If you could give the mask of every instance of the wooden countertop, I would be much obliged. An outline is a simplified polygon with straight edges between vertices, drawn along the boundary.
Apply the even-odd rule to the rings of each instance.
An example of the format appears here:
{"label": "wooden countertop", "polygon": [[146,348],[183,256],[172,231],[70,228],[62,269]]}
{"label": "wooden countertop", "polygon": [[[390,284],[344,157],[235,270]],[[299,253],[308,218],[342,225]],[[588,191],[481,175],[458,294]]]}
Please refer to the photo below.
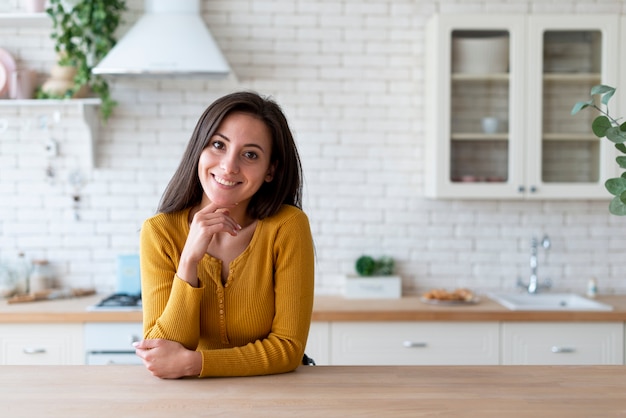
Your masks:
{"label": "wooden countertop", "polygon": [[[340,296],[316,296],[312,321],[537,321],[609,321],[626,322],[626,295],[614,295],[610,296],[600,296],[596,299],[613,306],[615,310],[609,311],[512,311],[483,296],[478,304],[465,306],[437,306],[424,304],[416,296],[397,299],[347,299]],[[54,323],[115,322],[142,322],[142,311],[88,311],[87,307],[95,304],[107,295],[94,295],[78,298],[15,304],[8,304],[4,301],[0,301],[0,323]]]}
{"label": "wooden countertop", "polygon": [[623,366],[329,366],[301,367],[292,373],[255,377],[161,380],[152,376],[143,366],[0,366],[0,403],[3,418],[33,417],[111,417],[156,418],[177,415],[189,417],[211,416],[254,417],[264,416],[281,417],[420,417],[427,416],[450,417],[602,417],[623,416],[626,411],[626,374]]}

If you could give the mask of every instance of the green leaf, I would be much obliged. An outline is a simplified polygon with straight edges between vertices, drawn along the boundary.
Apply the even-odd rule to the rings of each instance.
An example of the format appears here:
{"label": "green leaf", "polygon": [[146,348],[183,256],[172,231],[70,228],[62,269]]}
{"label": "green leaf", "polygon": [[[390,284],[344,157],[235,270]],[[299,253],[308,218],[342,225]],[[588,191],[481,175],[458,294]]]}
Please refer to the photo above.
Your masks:
{"label": "green leaf", "polygon": [[605,186],[608,192],[615,196],[622,194],[626,189],[626,178],[620,177],[618,178],[611,178],[605,181]]}
{"label": "green leaf", "polygon": [[571,111],[571,114],[574,115],[580,111],[581,110],[593,105],[594,104],[593,100],[589,100],[591,101],[583,102],[577,102],[574,106]]}
{"label": "green leaf", "polygon": [[609,127],[605,132],[605,134],[606,138],[615,143],[624,143],[626,140],[626,132],[620,130],[619,127]]}
{"label": "green leaf", "polygon": [[616,145],[615,143],[615,148],[621,152],[625,154],[626,154],[626,145],[625,145],[622,143],[617,143]]}
{"label": "green leaf", "polygon": [[614,94],[616,89],[610,86],[604,85],[597,85],[592,87],[591,91],[591,95],[603,95],[601,101],[604,105],[607,105],[609,101]]}
{"label": "green leaf", "polygon": [[611,201],[609,205],[609,212],[614,215],[621,216],[626,216],[626,205],[621,199],[619,196],[615,196]]}
{"label": "green leaf", "polygon": [[605,136],[608,129],[612,127],[612,124],[607,116],[602,115],[597,117],[596,117],[592,123],[592,131],[597,137],[601,138]]}
{"label": "green leaf", "polygon": [[620,168],[626,168],[626,157],[622,156],[618,156],[617,158],[616,156],[616,161],[618,164]]}

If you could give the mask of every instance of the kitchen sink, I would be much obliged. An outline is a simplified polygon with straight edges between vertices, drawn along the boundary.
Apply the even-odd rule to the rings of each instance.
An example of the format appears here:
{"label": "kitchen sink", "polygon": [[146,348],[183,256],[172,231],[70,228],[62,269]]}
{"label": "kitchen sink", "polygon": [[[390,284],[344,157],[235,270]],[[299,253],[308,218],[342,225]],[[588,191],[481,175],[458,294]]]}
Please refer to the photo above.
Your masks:
{"label": "kitchen sink", "polygon": [[541,293],[537,294],[519,293],[489,293],[487,296],[510,310],[531,311],[609,311],[614,308],[609,305],[589,299],[573,293]]}

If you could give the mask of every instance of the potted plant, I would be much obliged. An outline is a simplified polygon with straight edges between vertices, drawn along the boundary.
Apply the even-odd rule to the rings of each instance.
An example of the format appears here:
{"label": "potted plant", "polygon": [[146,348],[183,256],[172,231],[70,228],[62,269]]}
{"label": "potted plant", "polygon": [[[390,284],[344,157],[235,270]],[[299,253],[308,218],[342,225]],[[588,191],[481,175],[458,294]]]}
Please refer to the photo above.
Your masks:
{"label": "potted plant", "polygon": [[111,49],[115,45],[116,41],[114,34],[121,20],[121,14],[126,8],[125,0],[49,0],[49,6],[45,12],[52,18],[53,26],[51,37],[55,42],[55,50],[58,54],[58,67],[74,67],[73,85],[65,90],[63,94],[56,93],[50,94],[42,90],[38,91],[38,98],[63,98],[74,97],[82,90],[88,89],[102,100],[101,113],[103,120],[107,121],[116,103],[111,98],[108,83],[102,77],[92,74],[91,70]]}
{"label": "potted plant", "polygon": [[[584,108],[591,108],[597,110],[600,114],[593,121],[591,127],[594,134],[599,138],[605,137],[614,143],[617,150],[619,150],[622,154],[626,154],[626,122],[620,123],[620,118],[615,118],[610,115],[608,103],[613,96],[616,90],[614,87],[603,85],[597,85],[590,88],[591,99],[587,101],[576,102],[570,113],[574,115]],[[614,197],[610,203],[609,208],[610,213],[621,216],[626,215],[626,171],[620,177],[608,179],[605,183],[605,187]],[[616,161],[620,168],[626,169],[626,156],[617,156]]]}
{"label": "potted plant", "polygon": [[348,275],[346,278],[345,296],[349,298],[401,298],[401,277],[393,274],[395,266],[394,260],[389,257],[382,257],[376,260],[372,257],[367,255],[363,255],[356,260],[355,268],[358,276]]}

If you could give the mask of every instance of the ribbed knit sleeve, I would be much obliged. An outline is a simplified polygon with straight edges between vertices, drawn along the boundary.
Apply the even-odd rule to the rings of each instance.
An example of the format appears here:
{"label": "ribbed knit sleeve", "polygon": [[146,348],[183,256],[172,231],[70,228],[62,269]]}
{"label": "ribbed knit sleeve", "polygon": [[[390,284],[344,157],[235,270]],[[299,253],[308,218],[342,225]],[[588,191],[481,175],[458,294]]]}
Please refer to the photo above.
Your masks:
{"label": "ribbed knit sleeve", "polygon": [[201,376],[244,376],[280,373],[293,370],[300,364],[307,340],[313,304],[314,286],[314,248],[308,218],[300,209],[284,205],[277,215],[259,221],[250,243],[244,251],[229,264],[228,282],[221,283],[221,262],[207,254],[197,267],[200,287],[194,288],[175,276],[180,256],[188,233],[187,212],[174,214],[160,214],[145,221],[141,233],[141,267],[145,338],[163,338],[179,342],[187,348],[201,352],[203,361]]}
{"label": "ribbed knit sleeve", "polygon": [[186,225],[181,219],[183,213],[175,215],[158,215],[144,222],[140,236],[140,255],[141,271],[144,338],[162,338],[179,342],[189,349],[196,350],[200,336],[200,304],[203,292],[202,287],[195,288],[175,276],[179,259],[186,237],[185,229]]}

